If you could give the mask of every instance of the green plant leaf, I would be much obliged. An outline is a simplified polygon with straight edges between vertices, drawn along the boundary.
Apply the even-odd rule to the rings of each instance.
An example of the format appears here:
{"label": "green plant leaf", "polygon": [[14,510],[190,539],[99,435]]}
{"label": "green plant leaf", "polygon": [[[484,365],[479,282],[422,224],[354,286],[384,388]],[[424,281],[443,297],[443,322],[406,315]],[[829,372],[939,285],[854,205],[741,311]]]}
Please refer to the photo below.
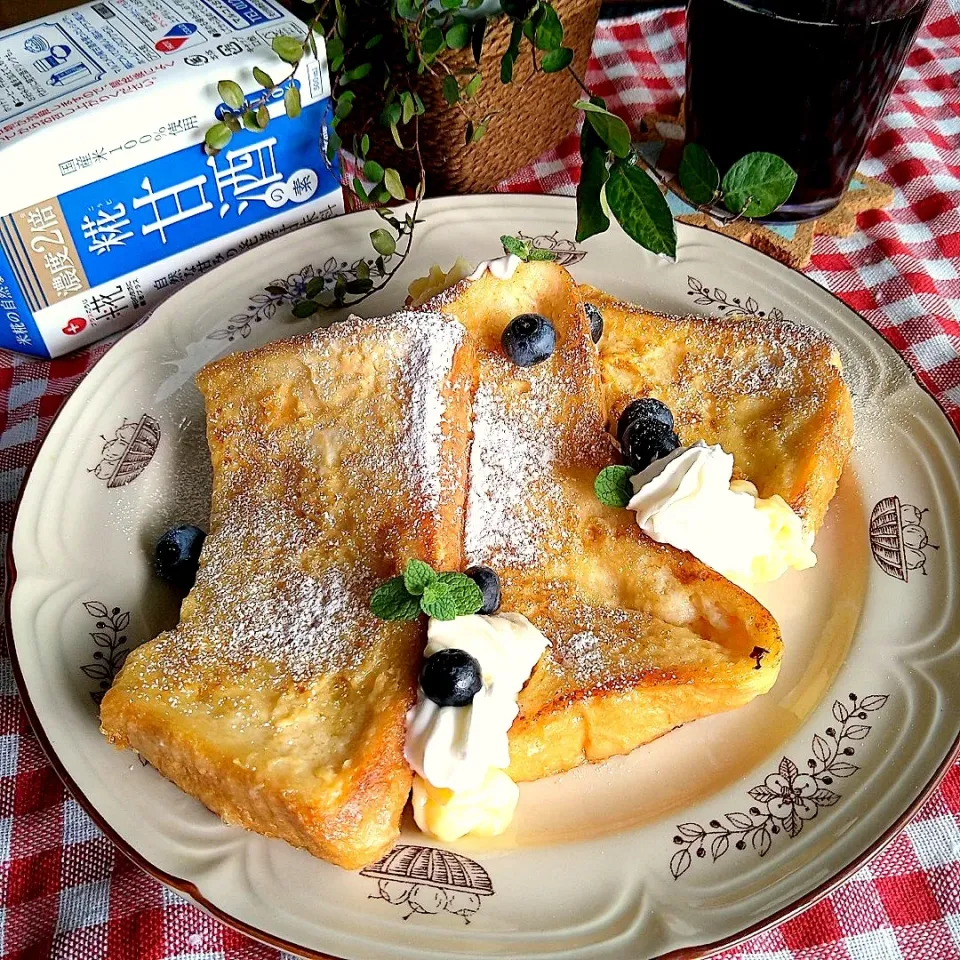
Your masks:
{"label": "green plant leaf", "polygon": [[370,605],[372,611],[378,618],[389,621],[408,620],[415,620],[421,613],[419,598],[410,595],[404,584],[404,577],[398,576],[388,580],[377,588],[371,596]]}
{"label": "green plant leaf", "polygon": [[557,255],[555,251],[535,247],[531,247],[528,255],[526,259],[530,262],[557,261]]}
{"label": "green plant leaf", "polygon": [[674,258],[676,252],[676,232],[674,220],[666,200],[658,186],[650,176],[640,169],[623,161],[617,160],[611,168],[605,191],[607,201],[611,211],[627,234],[640,245],[654,253],[662,253]]}
{"label": "green plant leaf", "polygon": [[404,583],[407,590],[411,595],[420,596],[428,585],[437,579],[437,575],[430,565],[416,558],[411,558],[407,562],[404,572]]}
{"label": "green plant leaf", "polygon": [[321,305],[312,299],[306,299],[296,302],[292,309],[293,315],[298,318],[305,318],[313,315],[318,312]]}
{"label": "green plant leaf", "polygon": [[727,172],[722,179],[723,202],[731,212],[751,217],[761,217],[770,214],[788,199],[797,181],[797,174],[787,162],[775,154],[754,151],[739,159]]}
{"label": "green plant leaf", "polygon": [[381,117],[382,121],[385,126],[395,125],[401,121],[402,109],[400,103],[392,102],[385,105]]}
{"label": "green plant leaf", "polygon": [[255,81],[264,88],[268,89],[273,89],[275,85],[271,77],[265,71],[258,67],[254,67],[252,73]]}
{"label": "green plant leaf", "polygon": [[374,184],[381,182],[384,176],[384,169],[379,163],[374,160],[367,160],[363,166],[363,172],[365,179]]}
{"label": "green plant leaf", "polygon": [[270,117],[269,112],[265,104],[261,104],[256,113],[257,123],[261,130],[266,129],[270,121]]}
{"label": "green plant leaf", "polygon": [[354,177],[352,181],[352,188],[355,195],[364,203],[369,203],[370,197],[362,182],[358,177]]}
{"label": "green plant leaf", "polygon": [[325,278],[321,276],[317,276],[310,279],[307,284],[305,292],[307,298],[312,299],[316,298],[323,289],[325,285]]}
{"label": "green plant leaf", "polygon": [[374,48],[383,40],[383,33],[373,34],[365,43],[364,46],[364,50],[369,50]]}
{"label": "green plant leaf", "polygon": [[372,69],[372,62],[364,62],[349,70],[345,71],[341,78],[341,84],[347,83],[362,79],[368,75]]}
{"label": "green plant leaf", "polygon": [[465,616],[477,613],[483,605],[483,596],[478,585],[470,578],[463,574],[454,572],[442,573],[438,576],[438,581],[447,586],[456,606],[456,616]]}
{"label": "green plant leaf", "polygon": [[464,48],[469,45],[471,37],[471,24],[465,20],[457,20],[446,32],[445,39],[447,47],[452,50],[459,50]]}
{"label": "green plant leaf", "polygon": [[500,74],[501,83],[505,85],[512,82],[515,57],[508,51],[503,54],[501,59]]}
{"label": "green plant leaf", "polygon": [[410,21],[414,21],[418,18],[421,5],[413,0],[398,0],[397,5],[397,13],[402,18]]}
{"label": "green plant leaf", "polygon": [[293,64],[298,63],[303,55],[303,46],[301,41],[293,37],[284,35],[278,35],[273,38],[271,44],[272,49],[280,59],[288,63]]}
{"label": "green plant leaf", "polygon": [[369,292],[373,286],[373,281],[368,277],[364,278],[358,277],[347,282],[345,288],[346,292],[352,294],[361,294]]}
{"label": "green plant leaf", "polygon": [[370,278],[370,270],[368,262],[364,260],[360,260],[356,265],[356,275],[358,279],[365,280]]}
{"label": "green plant leaf", "polygon": [[501,235],[500,240],[505,253],[516,256],[524,262],[530,257],[530,246],[526,241],[514,236],[508,235]]}
{"label": "green plant leaf", "polygon": [[255,112],[251,110],[247,110],[242,115],[242,125],[248,130],[252,132],[258,132],[260,131]]}
{"label": "green plant leaf", "polygon": [[612,465],[603,469],[598,475],[594,483],[595,494],[600,501],[609,507],[625,508],[633,496],[633,490],[630,479],[634,472],[630,466]]}
{"label": "green plant leaf", "polygon": [[482,75],[477,73],[468,81],[463,90],[463,96],[467,99],[472,99],[478,91],[482,82]]}
{"label": "green plant leaf", "polygon": [[395,199],[400,200],[404,200],[406,196],[399,173],[393,168],[386,168],[384,175],[384,185],[391,196]]}
{"label": "green plant leaf", "polygon": [[442,33],[438,27],[430,27],[421,35],[420,44],[420,48],[424,59],[429,63],[434,59],[445,46],[445,41]]}
{"label": "green plant leaf", "polygon": [[208,148],[214,151],[218,151],[222,149],[229,143],[232,136],[232,132],[228,126],[222,122],[213,123],[207,130],[204,139]]}
{"label": "green plant leaf", "polygon": [[688,143],[684,148],[678,172],[680,183],[689,201],[694,205],[703,206],[711,204],[715,198],[720,184],[720,173],[706,150],[698,144]]}
{"label": "green plant leaf", "polygon": [[541,62],[541,68],[546,73],[552,73],[561,71],[567,67],[572,63],[574,56],[573,49],[565,47],[559,47],[546,53]]}
{"label": "green plant leaf", "polygon": [[241,128],[241,123],[235,115],[231,114],[224,114],[223,121],[233,133],[238,133]]}
{"label": "green plant leaf", "polygon": [[592,236],[603,232],[609,228],[609,219],[603,209],[601,199],[602,191],[608,177],[606,154],[599,144],[595,143],[584,151],[582,142],[584,133],[594,133],[591,125],[585,124],[581,136],[581,154],[586,153],[583,157],[580,179],[576,192],[577,208],[577,226],[575,238],[578,243]]}
{"label": "green plant leaf", "polygon": [[475,63],[479,66],[481,59],[486,26],[486,20],[483,16],[474,21],[471,37],[471,43],[472,51]]}
{"label": "green plant leaf", "polygon": [[284,93],[284,104],[286,116],[291,119],[295,119],[301,114],[301,102],[299,90],[291,80]]}
{"label": "green plant leaf", "polygon": [[426,586],[420,600],[420,606],[424,613],[437,620],[446,621],[455,619],[457,615],[457,602],[448,585],[436,579]]}
{"label": "green plant leaf", "polygon": [[332,35],[326,41],[326,51],[329,68],[332,72],[338,70],[342,67],[344,58],[344,46],[340,36]]}
{"label": "green plant leaf", "polygon": [[236,82],[229,80],[220,80],[217,85],[218,94],[223,102],[232,109],[239,110],[243,108],[244,104],[244,95],[241,87]]}
{"label": "green plant leaf", "polygon": [[604,107],[589,101],[580,100],[574,103],[575,108],[584,111],[585,118],[602,142],[619,158],[623,159],[629,155],[631,144],[631,136],[627,124],[618,116],[609,111]]}
{"label": "green plant leaf", "polygon": [[472,143],[476,143],[485,136],[491,117],[487,116],[477,125],[472,134],[471,141]]}
{"label": "green plant leaf", "polygon": [[542,6],[542,16],[535,32],[535,42],[538,49],[545,51],[555,50],[561,46],[564,32],[563,26],[555,9],[551,4],[547,3]]}
{"label": "green plant leaf", "polygon": [[370,140],[369,135],[365,134],[361,137],[360,146],[360,153],[364,156],[368,153],[370,145]]}
{"label": "green plant leaf", "polygon": [[444,98],[448,105],[453,105],[458,102],[460,95],[459,85],[455,76],[449,74],[444,77],[442,84],[442,91]]}
{"label": "green plant leaf", "polygon": [[402,113],[401,118],[403,124],[407,124],[413,117],[416,110],[412,94],[408,91],[404,91],[400,93],[400,100]]}
{"label": "green plant leaf", "polygon": [[377,253],[385,257],[393,255],[396,250],[396,242],[394,236],[387,230],[383,228],[378,228],[370,233],[371,242]]}

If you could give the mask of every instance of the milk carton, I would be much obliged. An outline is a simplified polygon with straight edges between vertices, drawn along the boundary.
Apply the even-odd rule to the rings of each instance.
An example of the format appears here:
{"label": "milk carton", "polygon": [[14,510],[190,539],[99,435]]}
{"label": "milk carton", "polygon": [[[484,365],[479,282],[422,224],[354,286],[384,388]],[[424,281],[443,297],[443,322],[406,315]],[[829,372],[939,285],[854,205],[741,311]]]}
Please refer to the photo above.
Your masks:
{"label": "milk carton", "polygon": [[[252,79],[251,67],[263,65],[278,83],[288,70],[269,50],[278,33],[304,37],[305,25],[271,0],[99,0],[0,33],[0,346],[38,356],[57,356],[128,326],[180,285],[251,247],[282,232],[335,215],[343,210],[337,171],[325,163],[322,148],[330,94],[325,55],[303,61],[295,79],[304,109],[295,121],[284,116],[282,86],[271,96]],[[216,92],[218,79],[236,79],[250,104],[266,99],[271,121],[262,132],[240,131],[217,157],[207,157],[201,146],[205,129],[225,108]]]}

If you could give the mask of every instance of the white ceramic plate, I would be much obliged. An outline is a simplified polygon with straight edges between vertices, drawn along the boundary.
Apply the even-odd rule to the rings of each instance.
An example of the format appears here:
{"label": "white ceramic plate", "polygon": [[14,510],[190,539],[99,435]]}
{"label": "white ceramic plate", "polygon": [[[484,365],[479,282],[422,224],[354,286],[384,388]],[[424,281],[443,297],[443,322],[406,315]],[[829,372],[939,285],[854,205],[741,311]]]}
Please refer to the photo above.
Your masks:
{"label": "white ceramic plate", "polygon": [[296,953],[352,958],[526,956],[557,958],[702,956],[783,917],[825,893],[889,838],[937,781],[956,749],[960,722],[960,506],[958,438],[944,414],[914,380],[904,363],[863,320],[807,278],[726,237],[681,226],[677,263],[644,254],[617,230],[574,245],[575,207],[569,198],[490,196],[427,202],[414,250],[391,286],[361,306],[368,316],[396,309],[410,280],[460,253],[472,261],[498,254],[500,233],[520,233],[558,251],[576,277],[661,311],[777,315],[824,330],[837,341],[855,398],[857,445],[817,544],[820,562],[814,570],[785,577],[761,596],[782,624],[786,658],[774,690],[741,710],[694,723],[624,758],[523,787],[518,816],[508,836],[439,849],[409,827],[395,852],[377,868],[349,874],[282,843],[229,827],[128,753],[116,753],[98,733],[97,701],[131,646],[174,624],[177,599],[151,574],[151,544],[172,523],[206,521],[209,477],[201,400],[192,378],[201,365],[226,352],[305,330],[310,322],[290,320],[289,303],[314,273],[346,268],[367,254],[374,215],[355,215],[312,226],[238,257],[175,294],[101,360],[66,405],[44,444],[24,493],[13,537],[9,611],[20,690],[53,762],[97,823],[143,867],[235,927]]}

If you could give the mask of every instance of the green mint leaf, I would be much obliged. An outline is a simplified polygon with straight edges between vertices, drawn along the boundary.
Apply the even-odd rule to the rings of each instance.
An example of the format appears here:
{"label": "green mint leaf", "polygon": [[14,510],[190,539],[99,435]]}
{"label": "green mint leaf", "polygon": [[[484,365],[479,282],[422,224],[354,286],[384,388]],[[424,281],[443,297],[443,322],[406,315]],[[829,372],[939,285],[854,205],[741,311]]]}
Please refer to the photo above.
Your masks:
{"label": "green mint leaf", "polygon": [[229,143],[232,136],[232,132],[228,126],[222,122],[217,122],[210,126],[205,133],[205,142],[208,148],[213,151],[218,151],[222,149]]}
{"label": "green mint leaf", "polygon": [[597,142],[585,149],[584,140],[597,141],[599,140],[591,125],[584,123],[581,135],[582,170],[576,194],[577,206],[577,226],[575,238],[578,243],[609,228],[609,219],[603,209],[601,201],[601,194],[608,177],[605,152]]}
{"label": "green mint leaf", "polygon": [[457,603],[448,585],[438,579],[427,585],[420,599],[420,606],[424,613],[433,618],[439,620],[446,621],[455,619],[457,615]]}
{"label": "green mint leaf", "polygon": [[517,237],[509,235],[501,235],[500,240],[505,253],[516,256],[523,261],[528,261],[531,252],[529,244],[525,241]]}
{"label": "green mint leaf", "polygon": [[541,62],[541,68],[546,73],[552,73],[562,71],[572,63],[574,56],[573,49],[565,47],[560,47],[545,54]]}
{"label": "green mint leaf", "polygon": [[378,228],[370,233],[371,242],[377,253],[384,257],[392,256],[396,250],[396,241],[392,234],[387,230],[383,228]]}
{"label": "green mint leaf", "polygon": [[551,51],[561,47],[564,32],[563,26],[553,6],[545,3],[542,9],[542,16],[535,32],[535,42],[538,49],[545,51]]}
{"label": "green mint leaf", "polygon": [[236,82],[228,80],[222,80],[217,83],[218,93],[222,101],[231,109],[238,110],[244,106],[244,95],[242,89]]}
{"label": "green mint leaf", "polygon": [[256,82],[266,89],[271,89],[275,87],[272,77],[259,67],[254,67],[252,70],[253,77]]}
{"label": "green mint leaf", "polygon": [[391,621],[416,619],[420,613],[420,603],[418,598],[410,595],[404,584],[404,577],[398,576],[386,581],[374,591],[371,597],[370,606],[373,613],[381,619]]}
{"label": "green mint leaf", "polygon": [[595,494],[600,501],[608,506],[619,508],[625,508],[634,494],[630,481],[630,479],[634,472],[630,466],[612,465],[603,469],[596,478],[594,485]]}
{"label": "green mint leaf", "polygon": [[715,198],[720,184],[720,173],[706,150],[698,144],[690,143],[684,147],[678,173],[680,183],[688,200],[696,206],[705,206],[711,204]]}
{"label": "green mint leaf", "polygon": [[455,602],[457,616],[464,616],[477,613],[483,604],[483,597],[479,587],[472,579],[461,573],[443,573],[438,576],[438,581],[444,584],[448,589]]}
{"label": "green mint leaf", "polygon": [[284,104],[286,116],[291,119],[295,119],[301,114],[301,100],[299,90],[291,80],[284,93]]}
{"label": "green mint leaf", "polygon": [[467,20],[458,19],[447,31],[445,37],[447,47],[452,50],[459,50],[465,48],[470,43],[471,33],[471,25]]}
{"label": "green mint leaf", "polygon": [[302,42],[294,37],[283,35],[279,35],[272,38],[271,46],[273,50],[279,58],[285,62],[292,64],[298,63],[303,55],[303,49]]}
{"label": "green mint leaf", "polygon": [[387,168],[384,173],[384,186],[393,198],[401,201],[405,199],[405,193],[399,173],[393,168]]}
{"label": "green mint leaf", "polygon": [[486,18],[480,17],[474,23],[472,30],[471,43],[472,51],[475,63],[479,66],[481,59],[482,51],[486,25]]}
{"label": "green mint leaf", "polygon": [[628,126],[621,118],[593,102],[580,100],[575,103],[574,107],[584,111],[585,117],[602,142],[619,158],[625,158],[629,155],[631,144],[631,137]]}
{"label": "green mint leaf", "polygon": [[672,214],[666,200],[655,181],[640,168],[617,160],[611,168],[605,191],[609,207],[625,232],[634,240],[649,251],[674,257],[676,253],[676,230]]}
{"label": "green mint leaf", "polygon": [[763,152],[756,152],[745,155],[731,167],[723,177],[722,185],[724,205],[732,212],[750,217],[763,217],[773,212],[789,198],[797,181],[797,174],[789,164],[777,155]]}
{"label": "green mint leaf", "polygon": [[437,579],[437,575],[430,565],[417,559],[413,558],[408,560],[404,572],[404,583],[407,590],[412,596],[419,596],[423,594],[425,588]]}
{"label": "green mint leaf", "polygon": [[527,259],[528,262],[557,261],[557,254],[552,250],[535,247],[531,247]]}

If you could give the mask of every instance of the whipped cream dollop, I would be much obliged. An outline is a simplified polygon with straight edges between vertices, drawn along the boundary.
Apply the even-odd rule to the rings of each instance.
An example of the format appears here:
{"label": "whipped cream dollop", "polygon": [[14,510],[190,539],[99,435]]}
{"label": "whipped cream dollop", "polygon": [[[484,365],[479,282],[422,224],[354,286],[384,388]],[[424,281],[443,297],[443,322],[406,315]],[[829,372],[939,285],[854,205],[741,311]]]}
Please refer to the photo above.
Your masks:
{"label": "whipped cream dollop", "polygon": [[480,665],[484,685],[468,706],[442,708],[419,691],[416,705],[407,713],[406,759],[415,772],[435,786],[462,791],[478,788],[491,767],[503,769],[509,766],[508,732],[518,712],[517,696],[550,641],[524,616],[514,613],[503,613],[491,616],[473,615],[447,621],[429,620],[425,657],[444,649],[461,649],[474,657]]}
{"label": "whipped cream dollop", "polygon": [[425,657],[447,648],[467,651],[480,664],[483,686],[468,706],[440,707],[419,690],[417,704],[407,713],[406,759],[415,772],[412,805],[416,823],[425,833],[449,842],[469,833],[486,836],[501,834],[510,824],[519,798],[519,789],[504,771],[509,765],[508,732],[519,711],[517,697],[550,641],[521,614],[506,613],[489,616],[471,615],[448,621],[429,620]]}
{"label": "whipped cream dollop", "polygon": [[496,279],[507,280],[511,278],[522,261],[520,257],[513,254],[509,254],[498,258],[481,261],[466,279],[473,281],[477,280],[488,270]]}
{"label": "whipped cream dollop", "polygon": [[817,563],[812,548],[813,535],[804,531],[801,519],[781,497],[759,498],[755,487],[747,481],[732,481],[734,458],[718,445],[708,445],[700,441],[689,447],[680,447],[631,478],[634,494],[627,506],[636,512],[637,525],[654,540],[686,550],[723,575],[744,587],[778,578],[788,569],[806,569]]}

